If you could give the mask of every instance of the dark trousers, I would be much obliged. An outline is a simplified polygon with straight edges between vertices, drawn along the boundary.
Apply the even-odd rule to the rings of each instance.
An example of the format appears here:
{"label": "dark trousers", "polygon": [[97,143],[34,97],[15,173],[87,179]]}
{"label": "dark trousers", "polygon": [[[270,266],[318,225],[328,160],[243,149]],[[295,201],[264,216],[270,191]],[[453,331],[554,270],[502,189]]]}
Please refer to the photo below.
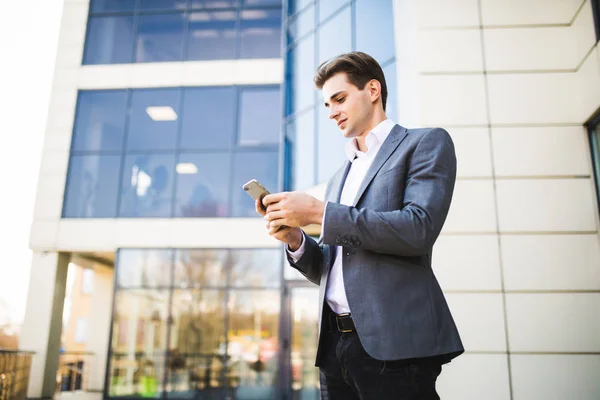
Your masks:
{"label": "dark trousers", "polygon": [[433,359],[417,359],[390,361],[383,361],[375,359],[368,355],[361,344],[356,332],[342,333],[337,330],[333,322],[329,324],[329,332],[323,332],[324,345],[320,365],[321,400],[440,400],[435,388],[436,380],[441,371],[441,361]]}

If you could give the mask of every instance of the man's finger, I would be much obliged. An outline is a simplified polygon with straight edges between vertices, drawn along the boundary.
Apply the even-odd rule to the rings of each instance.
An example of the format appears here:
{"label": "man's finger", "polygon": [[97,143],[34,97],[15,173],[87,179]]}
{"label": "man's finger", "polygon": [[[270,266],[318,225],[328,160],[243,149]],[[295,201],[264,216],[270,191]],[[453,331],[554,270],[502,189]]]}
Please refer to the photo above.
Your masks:
{"label": "man's finger", "polygon": [[273,221],[277,219],[283,218],[283,212],[279,211],[270,211],[272,212],[267,212],[264,218],[269,221]]}
{"label": "man's finger", "polygon": [[261,200],[256,200],[255,203],[255,209],[257,213],[264,216],[266,214],[265,211],[264,207],[263,207],[261,202],[259,201]]}
{"label": "man's finger", "polygon": [[279,202],[283,197],[284,195],[284,193],[273,193],[275,194],[270,194],[265,196],[262,201],[262,203],[266,206],[268,206],[270,204]]}

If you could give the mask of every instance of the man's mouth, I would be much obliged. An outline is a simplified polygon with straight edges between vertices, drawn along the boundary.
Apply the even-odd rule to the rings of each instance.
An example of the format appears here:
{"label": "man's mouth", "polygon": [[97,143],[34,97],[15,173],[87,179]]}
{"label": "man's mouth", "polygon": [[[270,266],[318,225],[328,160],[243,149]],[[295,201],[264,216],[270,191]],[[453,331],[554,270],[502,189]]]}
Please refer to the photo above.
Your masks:
{"label": "man's mouth", "polygon": [[337,124],[340,129],[342,127],[342,123],[343,124],[348,120],[346,119],[341,119],[343,120],[339,120]]}

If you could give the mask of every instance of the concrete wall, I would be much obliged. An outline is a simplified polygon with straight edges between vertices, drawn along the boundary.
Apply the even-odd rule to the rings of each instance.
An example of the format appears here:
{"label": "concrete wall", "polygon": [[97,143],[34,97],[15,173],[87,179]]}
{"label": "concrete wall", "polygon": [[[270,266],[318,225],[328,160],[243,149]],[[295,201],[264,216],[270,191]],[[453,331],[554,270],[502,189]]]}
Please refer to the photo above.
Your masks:
{"label": "concrete wall", "polygon": [[451,212],[433,255],[434,267],[460,329],[467,352],[444,369],[438,385],[443,399],[535,400],[600,398],[600,317],[600,250],[598,232],[598,214],[587,134],[583,125],[600,106],[600,51],[596,43],[591,3],[586,0],[395,0],[399,122],[406,126],[443,126],[454,138],[458,160],[458,179]]}

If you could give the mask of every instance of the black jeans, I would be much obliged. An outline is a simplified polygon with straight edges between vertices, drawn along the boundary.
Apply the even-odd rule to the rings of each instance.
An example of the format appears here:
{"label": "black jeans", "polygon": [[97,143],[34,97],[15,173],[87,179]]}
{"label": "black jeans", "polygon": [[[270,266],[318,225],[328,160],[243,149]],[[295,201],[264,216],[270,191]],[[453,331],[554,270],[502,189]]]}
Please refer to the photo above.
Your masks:
{"label": "black jeans", "polygon": [[356,333],[342,333],[333,328],[329,333],[323,332],[327,336],[323,355],[320,362],[321,400],[440,400],[435,388],[436,380],[441,371],[441,362],[436,360],[424,359],[401,360],[395,361],[382,361],[373,358],[366,353]]}

